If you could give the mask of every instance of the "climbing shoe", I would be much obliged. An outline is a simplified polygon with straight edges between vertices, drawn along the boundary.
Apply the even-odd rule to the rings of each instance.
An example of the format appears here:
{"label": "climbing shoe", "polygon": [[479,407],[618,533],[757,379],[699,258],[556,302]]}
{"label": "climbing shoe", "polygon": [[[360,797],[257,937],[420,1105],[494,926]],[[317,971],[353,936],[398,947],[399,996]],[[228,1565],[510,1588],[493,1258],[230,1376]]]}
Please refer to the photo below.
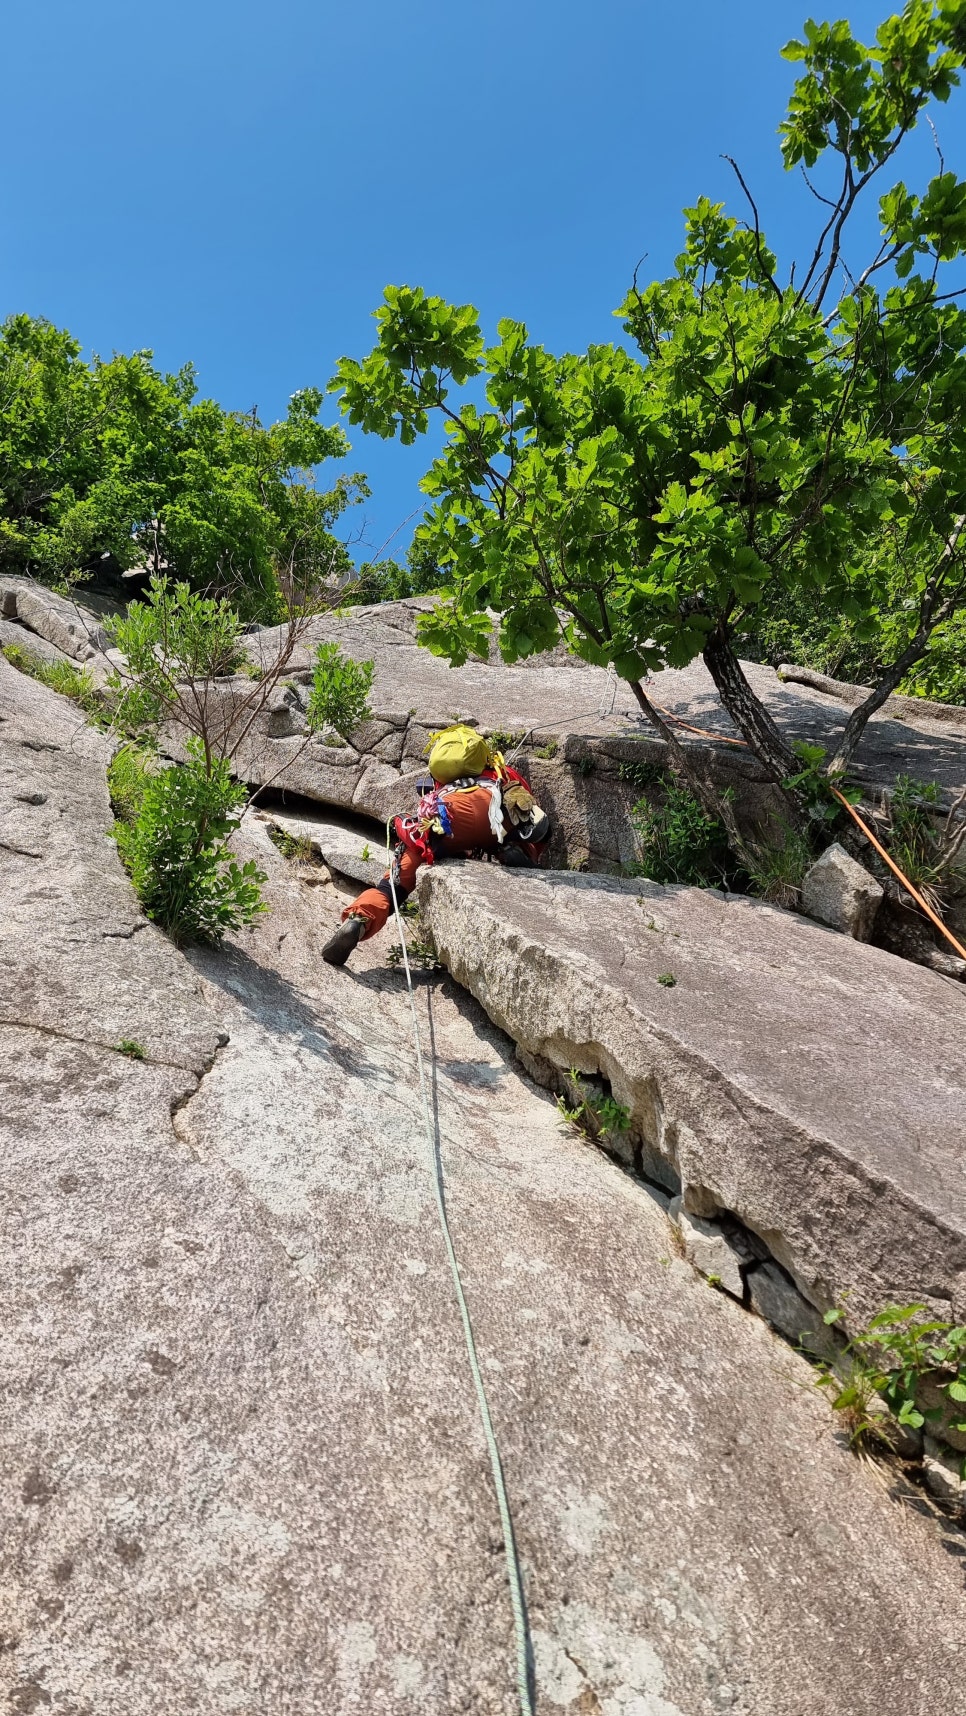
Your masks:
{"label": "climbing shoe", "polygon": [[366,920],[359,916],[349,916],[339,927],[322,949],[322,957],[325,962],[333,966],[343,966],[362,938],[366,925]]}
{"label": "climbing shoe", "polygon": [[532,861],[526,852],[518,845],[507,842],[498,848],[496,855],[498,862],[502,865],[508,867],[533,867]]}

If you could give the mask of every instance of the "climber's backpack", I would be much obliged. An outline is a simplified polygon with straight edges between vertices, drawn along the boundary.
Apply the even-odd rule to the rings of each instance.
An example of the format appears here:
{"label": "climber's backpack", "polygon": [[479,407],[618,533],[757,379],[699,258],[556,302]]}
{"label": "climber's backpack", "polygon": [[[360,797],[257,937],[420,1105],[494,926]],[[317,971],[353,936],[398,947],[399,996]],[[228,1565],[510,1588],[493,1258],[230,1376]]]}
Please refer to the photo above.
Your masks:
{"label": "climber's backpack", "polygon": [[494,755],[486,739],[469,725],[459,723],[431,734],[428,745],[430,772],[437,783],[445,785],[464,778],[480,776],[494,761]]}

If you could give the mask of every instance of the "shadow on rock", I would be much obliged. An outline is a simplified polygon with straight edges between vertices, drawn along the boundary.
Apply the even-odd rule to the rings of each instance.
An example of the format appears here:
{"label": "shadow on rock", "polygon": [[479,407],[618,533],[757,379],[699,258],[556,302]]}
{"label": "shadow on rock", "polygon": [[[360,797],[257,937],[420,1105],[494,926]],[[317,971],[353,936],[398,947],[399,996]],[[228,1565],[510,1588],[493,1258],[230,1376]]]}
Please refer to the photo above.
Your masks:
{"label": "shadow on rock", "polygon": [[295,985],[276,972],[263,966],[240,948],[230,947],[218,951],[197,947],[186,951],[186,956],[195,969],[205,980],[223,991],[246,1010],[257,1022],[272,1033],[296,1039],[301,1047],[321,1059],[334,1062],[344,1072],[364,1078],[377,1076],[377,1069],[370,1068],[357,1046],[338,1041],[323,1025],[316,1010]]}

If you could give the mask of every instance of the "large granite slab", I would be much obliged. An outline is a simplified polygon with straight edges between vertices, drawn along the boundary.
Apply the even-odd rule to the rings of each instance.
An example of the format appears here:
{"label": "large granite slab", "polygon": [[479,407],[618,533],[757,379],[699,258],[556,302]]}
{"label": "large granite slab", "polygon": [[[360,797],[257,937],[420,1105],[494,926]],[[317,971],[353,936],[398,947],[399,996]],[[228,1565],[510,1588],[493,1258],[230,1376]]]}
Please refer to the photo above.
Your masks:
{"label": "large granite slab", "polygon": [[728,1210],[763,1240],[812,1302],[824,1311],[845,1296],[852,1320],[890,1304],[926,1299],[941,1313],[966,1322],[966,997],[960,985],[806,920],[743,896],[595,876],[510,872],[492,865],[466,864],[424,871],[418,887],[423,914],[442,961],[523,1049],[560,1067],[603,1073],[631,1112],[651,1171],[681,1180],[686,1206],[700,1216]]}

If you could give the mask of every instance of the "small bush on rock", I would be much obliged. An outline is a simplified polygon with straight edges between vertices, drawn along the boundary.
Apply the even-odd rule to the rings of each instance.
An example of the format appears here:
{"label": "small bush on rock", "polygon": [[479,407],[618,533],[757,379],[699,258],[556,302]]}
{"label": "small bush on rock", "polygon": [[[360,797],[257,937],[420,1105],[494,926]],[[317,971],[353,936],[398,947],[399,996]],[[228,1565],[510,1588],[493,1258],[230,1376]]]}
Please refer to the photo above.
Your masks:
{"label": "small bush on rock", "polygon": [[124,747],[112,765],[111,792],[120,819],[114,827],[118,848],[147,916],[178,939],[217,942],[226,934],[251,922],[265,907],[259,894],[266,875],[251,861],[238,865],[226,843],[240,824],[247,789],[232,780],[228,764],[217,759],[206,762],[200,743],[188,741],[188,762],[152,773],[143,758]]}
{"label": "small bush on rock", "polygon": [[345,655],[336,643],[325,643],[318,646],[314,668],[314,677],[307,708],[307,723],[312,732],[334,731],[344,738],[371,716],[368,699],[374,676],[373,661],[359,663]]}
{"label": "small bush on rock", "polygon": [[733,866],[730,862],[724,826],[706,813],[692,791],[666,774],[660,781],[662,801],[659,805],[644,797],[638,801],[630,815],[639,841],[639,862],[635,871],[659,883],[681,883],[702,886],[728,884]]}

